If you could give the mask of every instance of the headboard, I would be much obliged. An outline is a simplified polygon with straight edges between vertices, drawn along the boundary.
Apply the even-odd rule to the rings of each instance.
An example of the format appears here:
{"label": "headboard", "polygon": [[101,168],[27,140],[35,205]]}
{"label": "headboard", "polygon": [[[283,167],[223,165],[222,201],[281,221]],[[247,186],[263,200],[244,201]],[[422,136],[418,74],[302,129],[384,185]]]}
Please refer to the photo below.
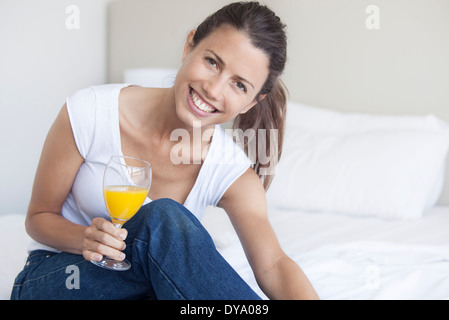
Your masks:
{"label": "headboard", "polygon": [[[449,123],[449,35],[449,2],[445,0],[430,0],[425,2],[418,0],[350,0],[346,1],[324,0],[267,0],[262,2],[273,8],[286,24],[289,41],[289,59],[283,79],[289,89],[291,100],[302,103],[345,112],[384,114],[432,114]],[[184,42],[189,31],[197,26],[205,17],[231,1],[185,0],[124,0],[110,2],[108,16],[108,82],[123,82],[125,70],[139,68],[179,69]],[[448,168],[444,191],[439,203],[449,205],[449,172]]]}

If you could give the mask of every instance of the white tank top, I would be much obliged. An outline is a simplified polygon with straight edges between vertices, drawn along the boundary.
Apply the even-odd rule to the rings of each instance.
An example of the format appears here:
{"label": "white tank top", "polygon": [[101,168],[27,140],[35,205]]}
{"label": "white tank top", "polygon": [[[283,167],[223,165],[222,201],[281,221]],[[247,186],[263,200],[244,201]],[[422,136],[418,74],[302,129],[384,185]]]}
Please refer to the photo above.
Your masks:
{"label": "white tank top", "polygon": [[[107,163],[112,155],[122,155],[119,123],[118,100],[121,89],[131,84],[107,84],[109,85],[93,86],[79,91],[67,99],[66,103],[72,129],[76,144],[80,153],[85,160],[78,171],[71,190],[62,206],[62,216],[74,223],[89,226],[93,218],[98,217],[109,218],[103,198],[102,185],[103,174]],[[251,164],[250,160],[243,151],[218,124],[215,128],[209,150],[199,172],[197,179],[184,204],[200,221],[205,208],[210,205],[215,207],[229,186],[248,169]],[[29,251],[41,249],[53,251],[57,250],[34,241],[29,247]],[[144,204],[148,203],[152,200],[147,198]]]}

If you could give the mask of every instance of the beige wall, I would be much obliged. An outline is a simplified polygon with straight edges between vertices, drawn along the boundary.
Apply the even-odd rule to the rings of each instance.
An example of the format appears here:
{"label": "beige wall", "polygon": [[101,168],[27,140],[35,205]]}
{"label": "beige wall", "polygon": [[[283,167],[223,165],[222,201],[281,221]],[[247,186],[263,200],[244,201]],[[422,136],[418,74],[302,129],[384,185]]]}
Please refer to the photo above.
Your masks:
{"label": "beige wall", "polygon": [[[272,1],[272,5],[288,23],[290,39],[289,62],[285,77],[290,87],[293,100],[345,111],[388,113],[418,113],[435,112],[449,122],[449,29],[449,0],[392,0],[378,1],[357,0],[279,1]],[[379,8],[379,30],[368,30],[365,23],[369,15],[365,13],[366,8],[373,4]]]}
{"label": "beige wall", "polygon": [[[300,102],[342,111],[397,114],[424,114],[433,113],[449,123],[449,1],[445,0],[269,0],[263,1],[275,10],[288,26],[289,44],[289,59],[284,79],[289,88],[292,100]],[[188,0],[115,1],[110,5],[108,78],[110,82],[121,82],[124,69],[144,67],[178,67],[185,38],[189,30],[195,27],[203,18],[230,1]],[[369,5],[375,5],[379,10],[379,29],[368,29],[365,22],[374,16],[366,11]],[[449,204],[449,184],[447,183],[441,203]]]}

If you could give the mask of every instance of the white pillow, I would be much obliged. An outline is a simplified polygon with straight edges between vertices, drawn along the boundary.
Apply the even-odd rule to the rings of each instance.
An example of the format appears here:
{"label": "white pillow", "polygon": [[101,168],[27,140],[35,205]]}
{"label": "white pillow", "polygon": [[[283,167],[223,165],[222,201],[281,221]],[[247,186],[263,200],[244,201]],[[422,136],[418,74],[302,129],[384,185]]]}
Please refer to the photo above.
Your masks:
{"label": "white pillow", "polygon": [[435,204],[442,191],[445,161],[449,146],[449,126],[434,116],[389,116],[358,114],[346,114],[313,107],[290,103],[287,110],[287,124],[283,155],[278,167],[275,178],[267,194],[269,204],[276,207],[314,211],[327,211],[362,216],[374,216],[392,219],[405,219],[421,217],[425,209]]}

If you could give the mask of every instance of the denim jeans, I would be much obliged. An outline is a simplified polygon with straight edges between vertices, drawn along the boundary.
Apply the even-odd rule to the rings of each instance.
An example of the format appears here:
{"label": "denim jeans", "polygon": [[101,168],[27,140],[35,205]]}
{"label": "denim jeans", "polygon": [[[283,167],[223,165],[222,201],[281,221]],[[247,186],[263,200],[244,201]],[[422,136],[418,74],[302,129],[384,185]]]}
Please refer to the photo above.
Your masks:
{"label": "denim jeans", "polygon": [[124,225],[128,232],[125,253],[132,266],[129,271],[112,271],[101,268],[85,260],[82,256],[64,252],[58,253],[38,250],[30,253],[24,268],[17,277],[11,295],[11,299],[171,299],[232,299],[254,300],[260,298],[243,280],[218,252],[210,236],[195,216],[179,203],[169,199],[160,199],[143,206],[135,216]]}

